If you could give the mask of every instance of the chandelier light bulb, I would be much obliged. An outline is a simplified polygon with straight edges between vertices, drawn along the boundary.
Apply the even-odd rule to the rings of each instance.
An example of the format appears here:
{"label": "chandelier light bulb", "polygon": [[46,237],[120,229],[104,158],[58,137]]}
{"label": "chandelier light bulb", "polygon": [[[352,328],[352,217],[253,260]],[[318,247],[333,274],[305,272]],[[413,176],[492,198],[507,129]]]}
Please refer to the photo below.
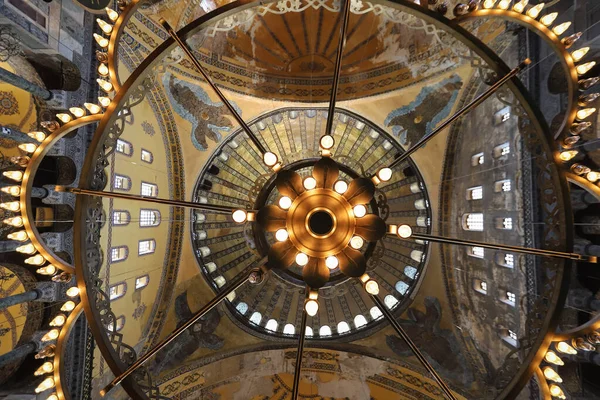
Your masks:
{"label": "chandelier light bulb", "polygon": [[23,220],[21,216],[17,216],[15,217],[11,217],[4,220],[3,221],[5,224],[10,225],[14,227],[22,227],[23,225]]}
{"label": "chandelier light bulb", "polygon": [[304,266],[308,263],[309,259],[307,255],[304,253],[298,253],[295,258],[296,263],[300,266]]}
{"label": "chandelier light bulb", "polygon": [[493,8],[497,0],[485,0],[483,4],[483,7],[487,9]]}
{"label": "chandelier light bulb", "polygon": [[101,96],[99,97],[98,98],[99,102],[101,106],[105,108],[109,106],[111,102],[111,99],[108,97]]}
{"label": "chandelier light bulb", "polygon": [[591,171],[587,173],[586,178],[589,181],[594,183],[600,179],[600,173],[593,171]]}
{"label": "chandelier light bulb", "polygon": [[53,369],[53,365],[51,362],[47,361],[48,362],[43,363],[34,373],[35,376],[39,376],[52,372],[54,368]]}
{"label": "chandelier light bulb", "polygon": [[3,173],[3,177],[4,176],[15,181],[19,182],[22,180],[23,176],[23,172],[21,171],[4,171]]}
{"label": "chandelier light bulb", "polygon": [[377,282],[371,279],[372,280],[368,280],[365,284],[365,289],[369,294],[374,295],[378,295],[379,293],[379,286]]}
{"label": "chandelier light bulb", "polygon": [[45,342],[50,341],[56,340],[58,338],[59,334],[59,330],[55,328],[50,330],[42,337],[41,341]]}
{"label": "chandelier light bulb", "polygon": [[578,32],[565,38],[561,41],[563,45],[564,45],[566,49],[570,48],[575,42],[581,38],[582,34],[582,32]]}
{"label": "chandelier light bulb", "polygon": [[548,351],[545,356],[545,360],[550,363],[553,364],[561,366],[565,364],[564,363],[553,351]]}
{"label": "chandelier light bulb", "polygon": [[61,308],[60,310],[65,312],[69,312],[73,310],[75,308],[75,304],[73,301],[69,300],[70,301],[65,302]]}
{"label": "chandelier light bulb", "polygon": [[276,231],[275,236],[276,240],[280,242],[282,242],[288,239],[288,233],[286,229],[280,229]]}
{"label": "chandelier light bulb", "polygon": [[102,109],[99,105],[92,103],[84,103],[85,108],[91,113],[89,114],[97,114],[102,111]]}
{"label": "chandelier light bulb", "polygon": [[392,176],[392,171],[390,168],[386,167],[381,169],[377,172],[377,176],[381,181],[386,182],[390,180]]}
{"label": "chandelier light bulb", "polygon": [[23,261],[27,264],[39,266],[43,265],[45,262],[45,261],[44,257],[40,254],[35,254],[37,255],[28,258]]}
{"label": "chandelier light bulb", "polygon": [[39,142],[41,142],[45,140],[46,136],[44,132],[38,131],[33,131],[35,132],[31,132],[27,133],[28,136]]}
{"label": "chandelier light bulb", "polygon": [[113,22],[114,22],[118,19],[119,15],[116,11],[108,7],[106,7],[105,10],[109,19]]}
{"label": "chandelier light bulb", "polygon": [[576,350],[571,346],[565,342],[559,342],[556,346],[557,350],[562,353],[567,354],[577,354],[577,350]]}
{"label": "chandelier light bulb", "polygon": [[109,72],[109,70],[105,63],[100,63],[97,70],[100,75],[103,76],[107,76]]}
{"label": "chandelier light bulb", "polygon": [[362,248],[364,244],[364,240],[359,236],[353,236],[350,241],[350,246],[353,248],[358,250],[358,249]]}
{"label": "chandelier light bulb", "polygon": [[335,192],[336,192],[339,194],[343,194],[347,191],[348,187],[348,185],[345,181],[341,180],[339,180],[335,182],[334,187]]}
{"label": "chandelier light bulb", "polygon": [[574,150],[570,150],[568,151],[564,151],[560,153],[560,156],[559,156],[562,161],[569,161],[573,158],[578,154],[578,151]]}
{"label": "chandelier light bulb", "polygon": [[267,151],[263,156],[263,161],[268,167],[272,167],[277,164],[278,160],[278,158],[273,152]]}
{"label": "chandelier light bulb", "polygon": [[554,397],[561,398],[559,399],[563,399],[565,398],[564,394],[562,390],[559,386],[555,384],[551,384],[549,388],[550,390],[550,394]]}
{"label": "chandelier light bulb", "polygon": [[361,204],[358,204],[360,205],[356,205],[353,209],[353,212],[355,217],[360,218],[364,217],[366,214],[367,210],[365,206]]}
{"label": "chandelier light bulb", "polygon": [[545,377],[549,380],[560,383],[562,382],[562,378],[557,374],[553,368],[549,367],[545,367],[543,371]]}
{"label": "chandelier light bulb", "polygon": [[577,73],[580,75],[584,75],[596,65],[596,63],[597,62],[593,61],[583,64],[582,64],[576,67]]}
{"label": "chandelier light bulb", "polygon": [[581,61],[580,60],[589,52],[590,48],[589,47],[586,47],[573,51],[572,56],[575,62]]}
{"label": "chandelier light bulb", "polygon": [[48,377],[37,386],[35,390],[36,393],[40,393],[54,387],[55,385],[54,379],[52,377]]}
{"label": "chandelier light bulb", "polygon": [[2,192],[9,194],[16,197],[20,195],[20,187],[18,186],[9,186],[1,188]]}
{"label": "chandelier light bulb", "polygon": [[79,294],[80,292],[78,287],[74,286],[66,290],[66,295],[71,298],[75,298],[80,295]]}
{"label": "chandelier light bulb", "polygon": [[528,0],[521,0],[513,6],[513,11],[520,13],[522,13],[527,5],[528,5]]}
{"label": "chandelier light bulb", "polygon": [[51,264],[50,263],[49,265],[39,268],[35,271],[39,274],[44,275],[53,275],[55,274],[57,270],[55,266]]}
{"label": "chandelier light bulb", "polygon": [[81,118],[81,117],[85,116],[85,111],[83,108],[79,107],[72,107],[68,110],[77,118]]}
{"label": "chandelier light bulb", "polygon": [[36,144],[30,143],[19,144],[18,148],[28,153],[34,153],[37,148]]}
{"label": "chandelier light bulb", "polygon": [[503,10],[507,10],[509,7],[512,0],[501,0],[499,4],[498,2],[498,8],[499,8]]}
{"label": "chandelier light bulb", "polygon": [[102,36],[98,34],[94,33],[93,36],[96,42],[101,48],[105,48],[108,47],[109,41],[109,40]]}
{"label": "chandelier light bulb", "polygon": [[325,259],[325,263],[328,268],[333,270],[334,269],[338,267],[339,263],[339,261],[337,257],[335,256],[330,256]]}
{"label": "chandelier light bulb", "polygon": [[67,123],[71,121],[72,119],[71,115],[66,113],[59,113],[55,116],[63,123]]}
{"label": "chandelier light bulb", "polygon": [[335,142],[334,138],[330,135],[325,135],[320,138],[320,145],[322,149],[328,150],[332,148],[334,146]]}
{"label": "chandelier light bulb", "polygon": [[582,120],[587,118],[596,112],[596,108],[585,108],[587,109],[582,109],[578,111],[576,115],[577,117],[577,119]]}
{"label": "chandelier light bulb", "polygon": [[58,396],[54,393],[52,394],[49,396],[48,396],[46,400],[59,400]]}
{"label": "chandelier light bulb", "polygon": [[316,180],[312,177],[308,176],[310,177],[305,178],[303,182],[303,185],[306,190],[311,190],[315,188],[316,186]]}
{"label": "chandelier light bulb", "polygon": [[26,231],[23,230],[19,231],[13,232],[7,235],[8,238],[13,240],[20,241],[24,241],[28,239],[28,237]]}
{"label": "chandelier light bulb", "polygon": [[278,204],[280,205],[278,206],[284,210],[290,209],[292,202],[291,198],[290,198],[286,196],[282,196],[279,200]]}
{"label": "chandelier light bulb", "polygon": [[546,3],[541,3],[531,8],[527,11],[527,16],[529,16],[531,18],[536,19],[539,15],[543,8],[545,4]]}
{"label": "chandelier light bulb", "polygon": [[97,82],[103,91],[107,92],[107,93],[112,91],[113,89],[113,87],[111,83],[103,79],[98,78],[97,81]]}
{"label": "chandelier light bulb", "polygon": [[49,324],[50,326],[55,327],[59,327],[63,326],[66,321],[66,317],[62,314],[58,314]]}
{"label": "chandelier light bulb", "polygon": [[29,243],[30,244],[23,245],[16,248],[16,251],[20,253],[27,254],[34,254],[36,251],[35,247],[33,244]]}
{"label": "chandelier light bulb", "polygon": [[540,20],[540,22],[546,26],[550,26],[556,19],[558,15],[557,11],[543,16]]}
{"label": "chandelier light bulb", "polygon": [[409,238],[412,234],[412,228],[408,225],[405,224],[403,225],[398,226],[397,231],[396,233],[399,238],[404,238],[402,239]]}
{"label": "chandelier light bulb", "polygon": [[563,23],[559,25],[558,25],[552,29],[554,33],[558,36],[564,34],[571,25],[571,21]]}
{"label": "chandelier light bulb", "polygon": [[2,208],[11,211],[16,212],[20,210],[20,202],[18,201],[15,201],[11,202],[1,203],[0,206]]}
{"label": "chandelier light bulb", "polygon": [[317,314],[319,307],[319,303],[315,300],[311,299],[305,302],[305,310],[308,315],[312,317],[313,317]]}
{"label": "chandelier light bulb", "polygon": [[96,20],[100,28],[105,34],[109,34],[112,32],[113,26],[110,24],[99,18],[96,19]]}
{"label": "chandelier light bulb", "polygon": [[244,210],[243,210],[240,209],[233,212],[232,215],[233,220],[237,223],[243,223],[247,220],[247,216],[248,216],[247,212]]}

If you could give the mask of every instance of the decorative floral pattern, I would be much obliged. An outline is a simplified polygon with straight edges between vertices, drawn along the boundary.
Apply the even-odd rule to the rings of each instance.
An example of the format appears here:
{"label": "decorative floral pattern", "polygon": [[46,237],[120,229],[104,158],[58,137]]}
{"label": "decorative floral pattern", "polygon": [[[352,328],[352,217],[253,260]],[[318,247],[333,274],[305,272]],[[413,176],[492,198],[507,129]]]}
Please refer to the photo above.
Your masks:
{"label": "decorative floral pattern", "polygon": [[18,114],[19,110],[18,103],[13,93],[12,92],[0,91],[0,115],[13,115]]}
{"label": "decorative floral pattern", "polygon": [[147,121],[143,121],[141,124],[142,130],[147,134],[150,136],[154,136],[156,132],[154,126],[150,123]]}

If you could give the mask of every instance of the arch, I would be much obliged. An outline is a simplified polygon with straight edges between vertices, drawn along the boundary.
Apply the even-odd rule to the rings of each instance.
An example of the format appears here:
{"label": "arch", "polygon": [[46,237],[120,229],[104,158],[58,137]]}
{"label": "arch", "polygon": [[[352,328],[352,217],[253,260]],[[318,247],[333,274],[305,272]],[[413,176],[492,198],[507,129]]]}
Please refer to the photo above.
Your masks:
{"label": "arch", "polygon": [[386,295],[384,299],[384,302],[387,308],[391,309],[396,306],[399,302],[397,298],[395,296],[391,295]]}
{"label": "arch", "polygon": [[236,305],[236,309],[240,314],[244,315],[247,313],[248,309],[248,305],[244,302],[240,302]]}
{"label": "arch", "polygon": [[268,320],[264,328],[270,331],[277,331],[278,325],[277,321],[275,319],[272,319]]}
{"label": "arch", "polygon": [[367,324],[367,320],[366,319],[363,315],[359,314],[360,315],[356,315],[354,319],[354,324],[357,329],[358,329]]}
{"label": "arch", "polygon": [[383,314],[380,309],[376,306],[375,306],[371,308],[369,312],[370,312],[371,318],[374,320],[376,320],[382,317],[383,315]]}
{"label": "arch", "polygon": [[289,323],[284,326],[283,333],[289,335],[294,335],[295,333],[295,327],[293,324]]}
{"label": "arch", "polygon": [[330,336],[332,335],[332,331],[330,327],[328,325],[324,325],[320,327],[319,332],[319,336],[321,337]]}
{"label": "arch", "polygon": [[343,321],[342,321],[338,323],[337,328],[338,333],[341,334],[345,333],[350,331],[350,327],[347,322]]}
{"label": "arch", "polygon": [[262,317],[261,313],[257,312],[255,312],[251,315],[250,320],[251,322],[259,326],[262,319]]}
{"label": "arch", "polygon": [[396,291],[402,295],[405,295],[407,292],[409,288],[409,286],[406,282],[400,281],[398,281],[395,286]]}

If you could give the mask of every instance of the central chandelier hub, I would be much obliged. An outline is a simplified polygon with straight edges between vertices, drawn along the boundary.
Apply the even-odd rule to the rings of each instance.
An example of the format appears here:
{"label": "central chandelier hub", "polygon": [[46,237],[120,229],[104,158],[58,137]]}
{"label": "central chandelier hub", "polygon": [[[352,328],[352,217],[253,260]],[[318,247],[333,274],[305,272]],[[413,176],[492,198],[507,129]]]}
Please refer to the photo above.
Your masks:
{"label": "central chandelier hub", "polygon": [[307,222],[309,230],[315,237],[324,238],[329,236],[329,234],[333,232],[335,225],[335,221],[334,217],[329,210],[323,208],[319,208],[312,210],[307,217]]}

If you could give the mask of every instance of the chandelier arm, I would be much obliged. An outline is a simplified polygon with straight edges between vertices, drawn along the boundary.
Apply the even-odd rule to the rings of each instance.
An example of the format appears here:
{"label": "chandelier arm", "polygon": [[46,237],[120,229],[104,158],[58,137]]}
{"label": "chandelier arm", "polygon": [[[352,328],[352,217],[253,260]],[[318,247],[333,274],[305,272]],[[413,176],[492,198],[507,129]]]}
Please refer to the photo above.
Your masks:
{"label": "chandelier arm", "polygon": [[597,256],[583,255],[573,253],[563,252],[541,249],[529,248],[510,245],[496,244],[460,239],[451,238],[426,234],[414,233],[410,236],[415,239],[447,244],[452,244],[464,246],[474,246],[498,250],[502,250],[533,255],[551,257],[578,261],[581,262],[597,263]]}
{"label": "chandelier arm", "polygon": [[442,378],[424,356],[402,327],[396,320],[389,309],[385,305],[381,299],[376,295],[369,294],[369,295],[377,306],[382,312],[388,321],[392,326],[396,332],[405,342],[415,356],[434,378],[448,399],[453,400],[457,400],[453,393]]}
{"label": "chandelier arm", "polygon": [[198,71],[228,109],[234,118],[245,132],[253,143],[259,150],[263,154],[267,153],[268,151],[250,128],[245,122],[231,103],[227,99],[221,91],[212,80],[204,68],[199,61],[194,55],[191,50],[183,40],[179,36],[168,23],[167,21],[162,18],[159,21],[162,26],[187,55]]}
{"label": "chandelier arm", "polygon": [[183,207],[229,214],[237,210],[227,206],[206,204],[175,200],[144,196],[113,192],[90,190],[89,189],[73,188],[61,186],[56,186],[55,189],[58,192],[67,192],[79,195],[97,196],[109,198],[114,198],[161,204],[179,207]]}
{"label": "chandelier arm", "polygon": [[493,94],[505,83],[514,77],[532,62],[528,57],[522,63],[507,74],[498,80],[483,93],[461,109],[428,134],[424,136],[416,143],[395,159],[388,167],[392,168],[398,165],[404,161],[436,135],[458,119],[478,106]]}
{"label": "chandelier arm", "polygon": [[[291,400],[297,400],[299,392],[299,385],[301,369],[303,354],[305,337],[307,321],[307,313],[304,306],[303,311],[299,336],[297,352],[295,366],[294,377]],[[306,292],[306,298],[308,298],[310,291],[307,287]]]}
{"label": "chandelier arm", "polygon": [[175,330],[168,336],[129,366],[126,370],[116,377],[105,387],[99,392],[103,398],[106,394],[148,361],[152,357],[175,339],[191,326],[215,307],[232,292],[234,291],[247,281],[253,273],[263,273],[263,269],[255,268],[250,269],[241,273],[234,278],[226,289],[218,294],[208,303],[195,314],[192,318]]}
{"label": "chandelier arm", "polygon": [[332,135],[332,130],[333,120],[340,74],[341,72],[341,65],[343,49],[345,44],[346,34],[350,11],[350,7],[349,0],[342,0],[340,12],[344,13],[340,29],[340,36],[338,45],[331,94],[328,108],[328,112],[325,131],[325,135]]}

